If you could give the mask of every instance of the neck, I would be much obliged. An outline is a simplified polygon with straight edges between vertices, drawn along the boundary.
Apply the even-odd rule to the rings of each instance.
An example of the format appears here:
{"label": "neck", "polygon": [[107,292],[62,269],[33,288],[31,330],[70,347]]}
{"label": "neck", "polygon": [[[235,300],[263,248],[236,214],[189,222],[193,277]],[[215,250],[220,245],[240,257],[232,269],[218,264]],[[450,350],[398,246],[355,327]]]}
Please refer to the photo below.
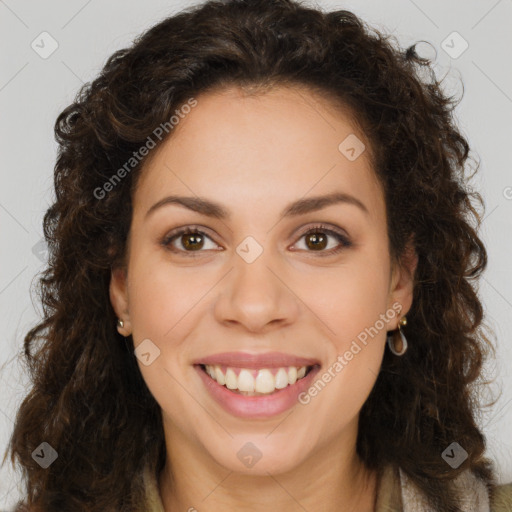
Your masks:
{"label": "neck", "polygon": [[377,473],[367,469],[355,452],[355,444],[350,452],[342,442],[332,443],[316,452],[297,467],[285,472],[262,475],[243,474],[224,468],[205,455],[204,450],[198,450],[188,443],[186,438],[177,439],[181,434],[174,429],[172,447],[167,449],[167,461],[159,479],[160,493],[165,512],[180,510],[190,511],[207,509],[211,512],[243,510],[251,503],[251,512],[265,512],[273,509],[282,512],[294,512],[299,509],[323,512],[373,512],[377,493]]}

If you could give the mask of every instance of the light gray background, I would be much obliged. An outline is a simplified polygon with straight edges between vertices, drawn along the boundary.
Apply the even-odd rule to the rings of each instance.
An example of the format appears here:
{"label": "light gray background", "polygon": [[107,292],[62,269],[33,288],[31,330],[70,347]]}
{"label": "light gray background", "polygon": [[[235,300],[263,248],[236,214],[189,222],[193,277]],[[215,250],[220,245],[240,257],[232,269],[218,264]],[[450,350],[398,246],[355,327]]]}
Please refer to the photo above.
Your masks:
{"label": "light gray background", "polygon": [[[21,349],[23,336],[36,321],[41,307],[30,299],[29,287],[43,267],[42,257],[35,248],[42,237],[42,216],[52,200],[53,168],[56,152],[52,126],[58,114],[72,101],[79,86],[95,77],[107,59],[115,50],[128,45],[136,35],[161,19],[195,2],[152,0],[141,2],[114,0],[49,0],[44,2],[13,0],[0,0],[0,112],[2,185],[0,191],[1,260],[0,265],[0,324],[3,335],[0,339],[0,436],[1,457],[7,444],[17,407],[26,393],[28,381],[14,357]],[[466,95],[457,109],[459,124],[482,163],[476,184],[484,196],[487,210],[481,234],[488,247],[490,260],[480,288],[485,305],[488,322],[497,333],[498,359],[487,366],[488,375],[496,378],[492,389],[504,391],[497,403],[481,420],[488,442],[490,456],[497,462],[501,481],[512,481],[512,334],[512,271],[510,260],[512,249],[512,174],[511,170],[512,116],[512,0],[396,0],[381,2],[377,0],[344,1],[324,0],[315,4],[328,10],[346,8],[353,11],[375,27],[395,34],[403,45],[419,40],[429,40],[437,50],[437,72],[450,72],[448,86],[452,92],[460,91],[459,76],[463,79]],[[0,508],[13,506],[19,494],[18,474],[6,463],[0,470]],[[45,60],[31,48],[31,42],[42,46],[40,34],[47,31],[58,43],[58,49]],[[457,58],[450,57],[441,46],[446,37],[453,52],[463,47],[450,34],[457,31],[470,46]],[[425,55],[433,54],[427,45],[423,45]],[[48,38],[44,48],[50,48]]]}

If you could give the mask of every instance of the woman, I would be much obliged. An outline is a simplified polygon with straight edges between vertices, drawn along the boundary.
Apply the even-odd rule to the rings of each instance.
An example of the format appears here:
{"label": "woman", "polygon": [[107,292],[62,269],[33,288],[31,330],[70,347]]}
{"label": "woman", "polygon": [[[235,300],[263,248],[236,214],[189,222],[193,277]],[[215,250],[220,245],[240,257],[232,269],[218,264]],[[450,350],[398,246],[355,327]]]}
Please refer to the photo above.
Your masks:
{"label": "woman", "polygon": [[[478,378],[490,345],[481,331],[482,306],[472,284],[486,266],[486,251],[477,233],[479,218],[464,170],[470,148],[452,120],[453,100],[444,96],[428,60],[419,58],[412,47],[404,51],[347,11],[324,13],[289,0],[263,1],[207,2],[162,21],[109,59],[102,72],[58,118],[55,129],[60,148],[55,170],[56,200],[44,217],[45,236],[50,248],[50,264],[41,281],[45,319],[25,337],[25,350],[35,384],[20,407],[10,445],[12,461],[18,460],[27,477],[27,501],[16,510],[47,511],[301,510],[330,511],[510,511],[511,486],[497,486],[492,464],[485,456],[485,438],[477,426]],[[418,78],[426,68],[431,81]]]}

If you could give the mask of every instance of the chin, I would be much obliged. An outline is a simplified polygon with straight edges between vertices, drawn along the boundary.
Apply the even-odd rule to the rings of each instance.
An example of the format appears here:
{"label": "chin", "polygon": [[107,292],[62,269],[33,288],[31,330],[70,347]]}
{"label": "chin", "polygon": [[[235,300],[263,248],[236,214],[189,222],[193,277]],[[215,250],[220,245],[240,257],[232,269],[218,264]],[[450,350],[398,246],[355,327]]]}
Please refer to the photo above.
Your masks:
{"label": "chin", "polygon": [[265,476],[286,473],[303,464],[307,456],[303,443],[299,443],[295,446],[290,446],[286,439],[290,440],[290,436],[276,436],[275,439],[270,439],[273,434],[265,434],[249,436],[245,435],[230,439],[229,444],[219,452],[218,445],[210,452],[210,456],[219,464],[228,470],[241,474],[256,476]]}

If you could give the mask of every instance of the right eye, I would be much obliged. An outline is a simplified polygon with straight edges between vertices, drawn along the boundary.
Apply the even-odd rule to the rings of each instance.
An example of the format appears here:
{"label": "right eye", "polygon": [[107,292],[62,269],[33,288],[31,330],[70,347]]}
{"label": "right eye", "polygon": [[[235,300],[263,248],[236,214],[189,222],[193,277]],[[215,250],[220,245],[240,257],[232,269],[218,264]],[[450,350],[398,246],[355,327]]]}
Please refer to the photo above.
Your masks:
{"label": "right eye", "polygon": [[[187,253],[202,252],[206,239],[213,241],[205,232],[195,228],[196,227],[186,227],[170,233],[166,235],[160,243],[163,246],[169,250],[176,253]],[[176,247],[175,242],[178,242],[179,248]]]}

